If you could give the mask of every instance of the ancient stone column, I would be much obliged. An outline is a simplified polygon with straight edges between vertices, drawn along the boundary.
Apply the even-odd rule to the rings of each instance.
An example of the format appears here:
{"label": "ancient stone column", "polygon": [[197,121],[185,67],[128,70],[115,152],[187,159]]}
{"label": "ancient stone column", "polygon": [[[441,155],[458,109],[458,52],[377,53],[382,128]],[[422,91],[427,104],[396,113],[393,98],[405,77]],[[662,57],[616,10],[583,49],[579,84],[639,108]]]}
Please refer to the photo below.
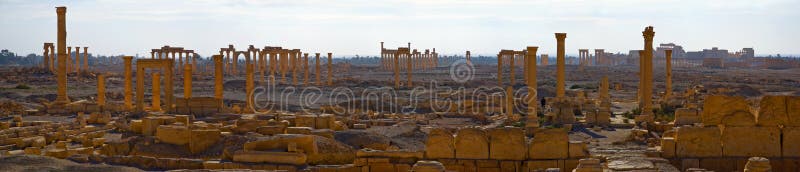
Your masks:
{"label": "ancient stone column", "polygon": [[58,50],[58,60],[57,83],[58,85],[57,90],[57,97],[54,103],[61,104],[65,104],[69,102],[69,99],[67,95],[67,79],[66,75],[67,71],[67,60],[68,56],[66,48],[66,23],[65,19],[66,11],[66,7],[56,7],[57,15],[57,32],[58,38],[57,42]]}
{"label": "ancient stone column", "polygon": [[282,83],[286,83],[286,82],[287,62],[289,53],[288,54],[287,50],[281,50],[280,64],[281,82]]}
{"label": "ancient stone column", "polygon": [[233,57],[231,57],[231,60],[233,60],[233,64],[231,66],[231,73],[235,76],[239,75],[239,71],[235,69],[239,67],[239,53],[235,51],[233,53]]}
{"label": "ancient stone column", "polygon": [[332,60],[332,53],[327,53],[328,57],[328,65],[327,63],[328,71],[327,76],[328,76],[327,80],[327,84],[328,86],[332,86],[333,84],[333,77]]}
{"label": "ancient stone column", "polygon": [[497,72],[498,86],[499,86],[503,85],[502,81],[502,77],[503,59],[504,55],[501,50],[501,53],[498,53],[497,60]]}
{"label": "ancient stone column", "polygon": [[173,105],[175,104],[174,93],[174,79],[173,81],[175,67],[171,67],[174,66],[174,57],[173,60],[171,60],[163,62],[165,66],[171,66],[166,68],[165,67],[164,73],[165,71],[164,78],[164,84],[163,91],[164,89],[165,107],[165,111],[168,113],[174,113],[173,110]]}
{"label": "ancient stone column", "polygon": [[666,57],[666,61],[665,65],[666,65],[665,71],[666,75],[666,79],[665,84],[666,84],[665,88],[666,88],[665,94],[665,98],[670,98],[672,94],[672,69],[671,71],[672,65],[672,50],[670,49],[666,49],[665,51]]}
{"label": "ancient stone column", "polygon": [[258,51],[259,57],[259,64],[258,62],[261,71],[263,74],[262,73],[262,78],[265,76],[268,69],[267,66],[267,56],[266,49],[265,49]]}
{"label": "ancient stone column", "polygon": [[526,59],[526,63],[525,68],[527,68],[527,78],[526,83],[528,91],[528,95],[526,101],[528,105],[528,114],[526,120],[526,128],[535,128],[539,127],[538,122],[537,109],[538,105],[537,100],[538,100],[537,83],[537,70],[536,63],[537,65],[536,54],[539,47],[533,46],[528,46],[526,50],[527,50]]}
{"label": "ancient stone column", "polygon": [[559,98],[563,98],[565,95],[565,43],[566,33],[555,33],[555,36],[557,40],[557,74],[556,97]]}
{"label": "ancient stone column", "polygon": [[105,100],[105,74],[101,74],[97,76],[97,105],[101,107],[104,107],[106,101]]}
{"label": "ancient stone column", "polygon": [[278,55],[274,50],[270,50],[268,53],[269,57],[269,74],[270,82],[273,84],[275,84],[275,73],[277,69],[277,63],[278,65],[277,59],[277,55]]}
{"label": "ancient stone column", "polygon": [[602,80],[601,81],[599,92],[599,95],[600,99],[610,99],[609,89],[609,85],[608,76],[603,76]]}
{"label": "ancient stone column", "polygon": [[191,64],[192,62],[191,68],[192,66],[193,71],[197,69],[197,59],[194,54],[193,52],[189,52],[187,56],[188,57],[190,57],[192,61]]}
{"label": "ancient stone column", "polygon": [[606,58],[604,54],[604,49],[595,49],[595,55],[597,59],[599,64],[604,65],[608,65],[612,64],[609,59]]}
{"label": "ancient stone column", "polygon": [[509,57],[509,80],[510,84],[508,84],[513,86],[515,83],[514,84],[515,78],[515,74],[514,70],[516,67],[515,63],[516,53],[514,53],[513,50],[511,54],[509,54],[510,59]]}
{"label": "ancient stone column", "polygon": [[588,50],[584,49],[579,49],[579,54],[578,58],[579,70],[583,70],[584,64],[585,66],[586,58],[586,51]]}
{"label": "ancient stone column", "polygon": [[214,59],[215,69],[215,76],[214,81],[215,79],[215,97],[218,101],[222,102],[223,100],[223,72],[223,57],[220,55],[215,55],[211,57]]}
{"label": "ancient stone column", "polygon": [[152,73],[152,89],[151,110],[154,111],[161,111],[160,98],[160,74],[156,72],[157,73]]}
{"label": "ancient stone column", "polygon": [[292,80],[293,85],[297,86],[298,84],[299,76],[298,71],[298,67],[296,66],[300,63],[298,61],[299,57],[297,53],[298,52],[292,52],[290,57],[290,70],[292,74],[293,78],[293,82]]}
{"label": "ancient stone column", "polygon": [[50,51],[50,56],[49,54],[50,60],[50,67],[49,65],[50,70],[52,73],[56,73],[57,63],[56,65],[57,59],[55,49],[53,44],[51,43],[49,43],[48,48]]}
{"label": "ancient stone column", "polygon": [[505,108],[505,114],[507,118],[508,119],[512,121],[516,121],[511,118],[514,116],[513,105],[514,107],[513,88],[512,86],[508,86],[506,87],[505,104],[504,102]]}
{"label": "ancient stone column", "polygon": [[652,43],[653,45],[653,38],[655,33],[652,26],[648,26],[642,33],[644,38],[644,59],[643,57],[645,67],[643,72],[644,76],[644,90],[642,94],[644,98],[644,103],[642,111],[642,115],[646,115],[651,117],[648,117],[648,122],[652,121],[652,110],[651,112],[652,106],[652,102],[653,80],[652,67],[653,63],[652,62],[653,48]]}
{"label": "ancient stone column", "polygon": [[44,51],[43,54],[42,68],[44,69],[48,69],[49,63],[49,51],[47,43],[44,43],[43,50]]}
{"label": "ancient stone column", "polygon": [[540,58],[541,58],[542,62],[541,65],[544,66],[548,66],[549,58],[548,54],[542,54]]}
{"label": "ancient stone column", "polygon": [[316,84],[317,86],[321,86],[322,84],[321,85],[320,69],[321,71],[320,64],[320,53],[315,53],[315,70],[316,76],[315,74],[316,80]]}
{"label": "ancient stone column", "polygon": [[644,59],[644,53],[643,49],[638,51],[639,57],[639,73],[638,71],[639,80],[637,92],[638,106],[641,109],[644,105],[644,98],[643,94],[644,86],[644,75],[643,71],[645,70]]}
{"label": "ancient stone column", "polygon": [[223,65],[225,73],[225,74],[230,75],[232,73],[231,68],[230,62],[231,56],[231,50],[227,49],[225,51],[226,54]]}
{"label": "ancient stone column", "polygon": [[67,64],[67,69],[66,69],[68,73],[71,73],[74,68],[74,64],[72,58],[72,47],[67,47],[67,52],[66,57],[67,55],[66,66]]}
{"label": "ancient stone column", "polygon": [[309,74],[308,57],[308,53],[304,53],[303,56],[303,65],[304,73],[303,71],[304,77],[303,82],[304,80],[304,86],[308,86],[309,82],[308,83],[309,78]]}
{"label": "ancient stone column", "polygon": [[[183,58],[183,53],[181,52],[176,53],[178,54],[178,64],[174,67],[178,68],[178,72],[180,73],[181,72],[180,67],[181,69],[184,65],[182,64],[184,63]],[[188,56],[187,58],[187,63],[188,61]]]}
{"label": "ancient stone column", "polygon": [[413,55],[409,53],[408,55],[407,53],[408,59],[406,62],[408,64],[406,65],[407,75],[407,80],[408,84],[407,85],[408,87],[412,87],[413,86],[412,79],[412,75],[413,65],[414,61],[412,55],[413,57]]}
{"label": "ancient stone column", "polygon": [[89,71],[88,58],[88,47],[84,47],[83,62],[83,67],[84,65],[83,70],[85,71]]}
{"label": "ancient stone column", "polygon": [[465,55],[466,61],[468,64],[472,64],[471,61],[471,56],[470,51],[466,51],[466,57]]}
{"label": "ancient stone column", "polygon": [[[125,77],[124,86],[124,108],[129,111],[132,107],[132,60],[133,56],[123,56],[124,64],[124,79]],[[143,82],[140,80],[136,82]]]}
{"label": "ancient stone column", "polygon": [[183,76],[184,78],[183,89],[184,98],[187,99],[191,98],[192,96],[192,69],[191,65],[187,64],[185,66],[184,64]]}
{"label": "ancient stone column", "polygon": [[246,93],[247,97],[245,97],[246,101],[246,107],[245,111],[250,112],[254,109],[253,108],[252,96],[254,88],[254,78],[253,80],[254,72],[254,65],[252,61],[251,60],[250,53],[245,53],[246,77]]}
{"label": "ancient stone column", "polygon": [[393,66],[394,74],[395,88],[400,88],[399,71],[399,53],[395,53],[394,56],[394,62]]}

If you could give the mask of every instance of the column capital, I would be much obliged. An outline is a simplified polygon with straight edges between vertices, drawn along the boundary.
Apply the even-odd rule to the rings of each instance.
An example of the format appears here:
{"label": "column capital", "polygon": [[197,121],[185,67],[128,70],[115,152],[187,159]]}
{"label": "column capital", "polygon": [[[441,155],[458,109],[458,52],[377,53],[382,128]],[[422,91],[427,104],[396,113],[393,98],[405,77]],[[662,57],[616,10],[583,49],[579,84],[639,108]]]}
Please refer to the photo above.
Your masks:
{"label": "column capital", "polygon": [[559,40],[564,40],[566,38],[567,34],[565,33],[555,33],[555,37]]}
{"label": "column capital", "polygon": [[60,7],[56,7],[57,14],[65,14],[67,9],[66,8],[65,6],[58,6]]}
{"label": "column capital", "polygon": [[652,26],[647,26],[643,32],[642,33],[644,38],[647,39],[652,40],[654,36],[655,33]]}
{"label": "column capital", "polygon": [[534,53],[538,50],[538,46],[528,46],[526,50],[529,52],[534,52]]}

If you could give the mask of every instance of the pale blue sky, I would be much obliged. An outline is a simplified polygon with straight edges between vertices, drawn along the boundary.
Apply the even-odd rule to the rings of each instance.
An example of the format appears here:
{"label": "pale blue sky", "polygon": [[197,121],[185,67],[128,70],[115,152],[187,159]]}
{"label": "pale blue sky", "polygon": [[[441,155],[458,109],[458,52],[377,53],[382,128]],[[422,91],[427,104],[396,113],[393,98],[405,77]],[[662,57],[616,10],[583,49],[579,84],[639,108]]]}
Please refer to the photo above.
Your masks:
{"label": "pale blue sky", "polygon": [[335,56],[348,55],[378,55],[380,41],[386,42],[386,47],[395,48],[411,42],[414,49],[436,48],[440,54],[463,54],[467,49],[475,54],[492,55],[503,49],[523,49],[527,46],[540,46],[539,54],[555,52],[555,32],[567,32],[567,54],[576,54],[579,48],[602,48],[609,52],[624,52],[642,47],[641,31],[648,25],[654,26],[656,32],[655,43],[675,42],[692,51],[715,46],[733,51],[746,47],[754,47],[757,54],[800,54],[800,21],[800,1],[796,0],[594,0],[547,0],[525,1],[503,0],[287,0],[206,0],[188,1],[110,0],[62,1],[0,0],[0,48],[24,54],[42,52],[42,42],[56,42],[56,19],[55,6],[68,6],[68,43],[72,46],[89,46],[89,52],[107,55],[149,55],[149,50],[165,45],[181,46],[194,50],[204,56],[218,52],[220,48],[232,44],[239,48],[245,48],[251,44],[261,47],[268,45],[302,49],[306,52],[332,52]]}

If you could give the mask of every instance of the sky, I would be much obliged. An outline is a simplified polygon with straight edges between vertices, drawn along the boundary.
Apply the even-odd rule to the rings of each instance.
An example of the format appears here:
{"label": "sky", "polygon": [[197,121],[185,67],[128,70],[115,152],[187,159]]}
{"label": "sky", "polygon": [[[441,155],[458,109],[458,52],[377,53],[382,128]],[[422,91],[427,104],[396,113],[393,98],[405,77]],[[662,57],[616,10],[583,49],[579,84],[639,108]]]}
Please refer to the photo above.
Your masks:
{"label": "sky", "polygon": [[0,49],[8,49],[19,54],[42,53],[43,42],[56,42],[56,6],[67,6],[68,46],[88,46],[90,53],[105,55],[132,55],[149,56],[150,50],[166,45],[184,47],[205,56],[218,53],[219,48],[232,44],[239,49],[246,49],[248,45],[263,46],[280,46],[312,53],[332,53],[336,56],[371,56],[379,54],[381,40],[389,48],[405,47],[410,41],[412,48],[421,50],[434,48],[441,55],[462,55],[469,50],[474,55],[495,55],[502,49],[522,50],[529,46],[539,46],[538,54],[556,54],[554,32],[566,32],[566,54],[577,54],[578,49],[604,49],[608,52],[623,52],[644,47],[641,31],[647,26],[655,26],[655,43],[676,43],[691,51],[717,47],[734,52],[746,47],[754,47],[757,54],[800,54],[800,7],[800,0],[527,0],[311,0],[177,0],[161,1],[139,0],[78,0],[68,1],[0,0]]}

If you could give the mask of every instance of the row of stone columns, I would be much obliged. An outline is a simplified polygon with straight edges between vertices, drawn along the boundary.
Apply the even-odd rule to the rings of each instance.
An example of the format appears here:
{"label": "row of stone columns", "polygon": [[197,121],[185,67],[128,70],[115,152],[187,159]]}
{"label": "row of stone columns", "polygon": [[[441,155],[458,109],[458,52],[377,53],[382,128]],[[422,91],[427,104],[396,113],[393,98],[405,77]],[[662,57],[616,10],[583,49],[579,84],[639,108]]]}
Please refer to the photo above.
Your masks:
{"label": "row of stone columns", "polygon": [[[497,62],[498,62],[497,67],[498,67],[497,72],[498,85],[503,85],[503,75],[504,71],[503,67],[507,61],[509,65],[509,81],[510,85],[515,85],[515,73],[514,71],[517,66],[523,65],[523,69],[524,76],[527,80],[528,74],[526,73],[528,69],[524,67],[527,63],[527,58],[525,57],[526,53],[525,51],[502,50],[498,53]],[[518,58],[522,57],[522,60],[518,59]]]}
{"label": "row of stone columns", "polygon": [[[164,46],[159,49],[151,49],[151,59],[170,59],[177,60],[178,63],[172,67],[179,71],[187,64],[191,64],[192,68],[196,68],[197,64],[197,60],[196,55],[193,50],[187,50],[182,47],[178,47]],[[183,58],[185,54],[186,58]]]}
{"label": "row of stone columns", "polygon": [[588,49],[579,49],[579,55],[578,59],[579,63],[579,67],[582,69],[585,66],[590,65],[592,59]]}
{"label": "row of stone columns", "polygon": [[581,67],[586,66],[607,65],[616,65],[616,62],[611,58],[605,56],[605,54],[604,49],[594,49],[595,51],[594,57],[593,55],[589,53],[589,49],[579,49],[578,62],[579,66]]}
{"label": "row of stone columns", "polygon": [[[438,64],[438,52],[437,54],[434,47],[432,53],[430,50],[426,49],[424,53],[417,51],[416,49],[412,50],[409,42],[408,47],[401,47],[395,50],[388,49],[384,48],[384,44],[385,43],[381,42],[381,54],[380,58],[381,68],[388,70],[392,70],[396,67],[401,68],[398,70],[406,70],[410,68],[417,69],[430,69],[435,68]],[[395,56],[399,56],[397,55],[401,56],[398,60],[399,65],[395,65],[394,62]],[[399,49],[401,48],[410,50],[403,54],[399,53]],[[407,65],[411,63],[411,66]]]}
{"label": "row of stone columns", "polygon": [[[228,48],[221,48],[220,55],[224,57],[223,69],[225,74],[230,75],[237,75],[238,58],[237,56],[241,54],[252,55],[253,58],[254,72],[257,70],[262,74],[259,80],[263,82],[268,72],[272,79],[279,78],[280,82],[286,84],[288,79],[291,79],[291,84],[295,85],[299,85],[302,76],[303,85],[308,85],[310,72],[308,66],[309,61],[308,57],[308,53],[303,53],[298,49],[284,49],[280,47],[265,47],[262,49],[257,49],[252,46],[246,51],[235,51],[231,44]],[[332,54],[329,52],[329,79],[331,81],[328,85],[332,85]],[[321,70],[317,67],[316,70],[317,85],[322,85],[319,74]],[[317,66],[322,62],[319,59],[319,54],[316,54],[316,60]],[[232,51],[233,56],[230,55]]]}
{"label": "row of stone columns", "polygon": [[612,65],[611,59],[607,58],[605,55],[604,49],[595,49],[595,64],[600,65]]}
{"label": "row of stone columns", "polygon": [[[85,53],[81,54],[80,47],[75,47],[75,53],[72,52],[72,47],[67,47],[66,58],[65,62],[66,64],[66,71],[72,73],[77,73],[83,71],[88,71],[88,47],[83,47],[84,52]],[[45,60],[43,61],[48,61],[51,57],[47,56],[48,50],[48,43],[45,43]],[[48,63],[47,66],[51,62],[46,62]],[[74,54],[74,59],[73,57]]]}
{"label": "row of stone columns", "polygon": [[[420,69],[431,69],[436,67],[438,59],[437,54],[428,52],[426,49],[426,53],[417,52],[416,49],[407,54],[399,54],[397,50],[387,50],[382,53],[381,64],[384,69],[393,69],[394,67],[393,60],[395,56],[400,55],[399,62],[402,65],[397,66],[400,70],[404,70],[409,68]],[[411,67],[407,66],[407,64],[411,64]]]}
{"label": "row of stone columns", "polygon": [[44,52],[43,53],[43,62],[42,67],[45,69],[49,70],[51,73],[55,73],[55,66],[54,68],[55,60],[55,52],[53,43],[44,43],[43,48]]}

